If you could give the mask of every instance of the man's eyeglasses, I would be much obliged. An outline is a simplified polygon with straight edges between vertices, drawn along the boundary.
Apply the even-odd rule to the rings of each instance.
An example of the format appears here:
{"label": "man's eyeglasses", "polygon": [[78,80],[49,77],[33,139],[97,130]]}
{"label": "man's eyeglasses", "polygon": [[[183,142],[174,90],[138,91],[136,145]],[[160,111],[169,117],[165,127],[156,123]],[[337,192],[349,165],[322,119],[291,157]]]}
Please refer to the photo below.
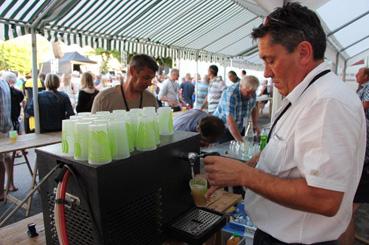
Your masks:
{"label": "man's eyeglasses", "polygon": [[262,26],[267,27],[274,25],[282,27],[284,27],[296,30],[296,31],[300,31],[304,36],[305,37],[306,37],[306,33],[303,27],[302,26],[298,27],[298,26],[280,19],[275,18],[270,16],[266,16],[263,21]]}

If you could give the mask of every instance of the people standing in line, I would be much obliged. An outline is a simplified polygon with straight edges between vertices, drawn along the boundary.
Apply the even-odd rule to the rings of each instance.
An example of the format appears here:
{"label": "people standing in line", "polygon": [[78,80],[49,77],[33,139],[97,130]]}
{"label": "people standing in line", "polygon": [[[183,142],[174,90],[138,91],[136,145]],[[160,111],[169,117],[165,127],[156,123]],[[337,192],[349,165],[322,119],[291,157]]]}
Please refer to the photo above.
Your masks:
{"label": "people standing in line", "polygon": [[170,71],[170,75],[168,79],[164,80],[164,81],[161,86],[158,97],[162,102],[166,106],[170,106],[173,110],[174,111],[179,111],[181,110],[179,97],[179,84],[178,86],[179,70],[174,68]]}
{"label": "people standing in line", "polygon": [[146,90],[151,84],[152,80],[155,76],[155,74],[159,67],[154,59],[148,55],[140,54],[132,57],[128,70],[127,80],[122,84],[102,91],[95,97],[92,108],[92,113],[96,113],[98,111],[108,111],[112,112],[114,110],[124,109],[128,111],[132,108],[140,108],[153,106],[157,108],[157,103],[154,95]]}
{"label": "people standing in line", "polygon": [[236,140],[240,142],[243,142],[242,134],[244,126],[244,120],[251,117],[253,124],[253,130],[259,133],[259,129],[257,126],[257,119],[258,115],[256,105],[256,94],[255,92],[259,85],[259,82],[257,78],[253,76],[246,76],[238,83],[232,85],[225,89],[223,93],[218,106],[213,115],[219,117],[227,127],[224,137],[221,139],[221,143],[232,140]]}
{"label": "people standing in line", "polygon": [[236,72],[235,72],[232,70],[228,72],[228,77],[229,81],[233,82],[231,83],[236,83],[240,82],[240,78],[237,76]]}
{"label": "people standing in line", "polygon": [[367,121],[367,133],[366,150],[363,169],[358,187],[353,201],[352,214],[351,220],[346,230],[340,238],[340,244],[354,244],[355,236],[355,224],[354,219],[361,204],[365,203],[369,203],[369,120],[369,68],[365,67],[364,68],[360,68],[356,75],[356,79],[358,86],[357,93],[361,101]]}
{"label": "people standing in line", "polygon": [[[4,79],[0,78],[0,138],[8,138],[8,132],[12,129],[11,112],[11,94],[9,85]],[[10,183],[9,187],[9,191],[15,191],[18,189],[14,186],[13,179],[13,162],[9,153],[0,153],[0,202],[4,200],[5,196],[4,197],[4,193],[5,171],[7,174],[9,184]],[[1,76],[7,76],[6,72]]]}
{"label": "people standing in line", "polygon": [[[39,92],[38,97],[39,106],[40,128],[40,133],[51,132],[56,132],[62,130],[62,120],[67,119],[71,116],[75,114],[74,112],[68,95],[63,92],[59,92],[58,89],[60,85],[60,81],[59,77],[55,74],[47,74],[45,81],[46,91]],[[29,115],[34,115],[33,104],[33,99],[27,107],[26,110]]]}
{"label": "people standing in line", "polygon": [[254,237],[254,244],[322,244],[329,245],[338,244],[338,238],[346,229],[351,219],[353,199],[359,182],[363,167],[366,137],[366,123],[362,105],[357,95],[352,91],[329,69],[330,65],[324,62],[324,55],[326,47],[326,37],[318,16],[310,9],[294,2],[277,9],[265,18],[262,24],[253,30],[252,37],[258,40],[259,55],[265,64],[264,76],[272,78],[275,86],[284,97],[282,104],[271,127],[267,144],[261,153],[255,169],[234,159],[212,156],[204,159],[206,173],[211,187],[208,192],[210,196],[218,187],[240,185],[248,189],[245,196],[245,208],[252,221],[257,227]]}
{"label": "people standing in line", "polygon": [[86,72],[82,74],[81,81],[81,88],[78,95],[78,100],[76,108],[77,113],[84,112],[91,112],[93,102],[95,98],[99,92],[95,87],[94,84],[94,80],[93,76],[90,72]]}
{"label": "people standing in line", "polygon": [[204,75],[202,81],[197,81],[195,85],[195,96],[194,109],[200,109],[204,111],[207,111],[207,106],[204,106],[205,101],[206,103],[207,93],[208,95],[209,80],[207,75]]}
{"label": "people standing in line", "polygon": [[192,83],[192,80],[190,72],[185,75],[185,79],[183,83],[181,83],[180,87],[180,91],[181,99],[184,103],[192,108],[193,106],[192,95],[193,97],[195,87],[194,86]]}
{"label": "people standing in line", "polygon": [[59,86],[58,90],[67,94],[71,102],[71,104],[74,110],[76,107],[76,100],[77,91],[76,86],[72,83],[71,82],[71,74],[68,74],[66,73],[62,75],[62,79],[60,87]]}
{"label": "people standing in line", "polygon": [[222,93],[226,87],[225,82],[219,77],[218,76],[218,67],[215,65],[210,65],[208,69],[208,77],[210,81],[209,83],[208,92],[207,96],[202,108],[203,110],[207,105],[208,111],[208,113],[213,114],[216,109],[219,103]]}

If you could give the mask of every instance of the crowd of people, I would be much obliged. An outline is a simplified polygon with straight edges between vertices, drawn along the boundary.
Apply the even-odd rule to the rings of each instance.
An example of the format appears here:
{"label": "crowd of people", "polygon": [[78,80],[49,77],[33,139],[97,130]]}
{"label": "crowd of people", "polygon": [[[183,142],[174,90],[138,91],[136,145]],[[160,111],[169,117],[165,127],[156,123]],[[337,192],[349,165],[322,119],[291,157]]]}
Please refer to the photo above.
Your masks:
{"label": "crowd of people", "polygon": [[[354,226],[351,220],[361,202],[369,202],[369,154],[366,150],[367,121],[369,113],[369,68],[359,69],[356,78],[359,85],[357,93],[350,91],[338,77],[330,71],[329,66],[324,60],[326,37],[318,17],[314,12],[298,3],[289,3],[267,16],[261,25],[253,30],[252,36],[258,43],[259,54],[265,64],[264,76],[272,79],[275,87],[284,98],[271,126],[266,147],[246,164],[225,157],[211,156],[204,159],[206,175],[211,187],[206,195],[211,195],[216,189],[231,186],[247,187],[245,198],[247,213],[257,227],[253,244],[337,244],[340,236],[342,244],[352,244]],[[271,91],[264,80],[259,88],[259,79],[244,72],[238,77],[234,70],[227,73],[232,85],[227,87],[224,80],[218,75],[218,67],[214,65],[209,66],[207,74],[202,77],[196,73],[193,79],[188,72],[179,84],[179,69],[172,69],[168,75],[157,74],[159,67],[152,57],[145,55],[135,55],[131,60],[126,77],[115,86],[99,90],[97,86],[103,83],[101,76],[87,72],[82,74],[78,90],[71,81],[71,75],[62,75],[62,87],[58,75],[48,74],[39,81],[40,132],[61,131],[61,121],[78,112],[112,111],[119,109],[129,110],[133,108],[169,106],[175,111],[188,110],[175,118],[174,124],[175,130],[200,131],[202,145],[232,140],[243,141],[243,132],[245,128],[245,120],[251,120],[255,133],[260,132],[257,118],[261,105],[257,106],[257,90],[262,95],[270,95]],[[6,137],[6,133],[13,128],[19,130],[19,116],[23,102],[25,119],[33,118],[32,88],[25,81],[22,93],[13,87],[18,79],[13,72],[3,72],[0,84],[0,137]],[[0,160],[0,201],[3,197],[4,168],[9,168],[9,156],[2,153]],[[17,189],[12,182],[12,191]],[[27,127],[32,128],[31,119]]]}

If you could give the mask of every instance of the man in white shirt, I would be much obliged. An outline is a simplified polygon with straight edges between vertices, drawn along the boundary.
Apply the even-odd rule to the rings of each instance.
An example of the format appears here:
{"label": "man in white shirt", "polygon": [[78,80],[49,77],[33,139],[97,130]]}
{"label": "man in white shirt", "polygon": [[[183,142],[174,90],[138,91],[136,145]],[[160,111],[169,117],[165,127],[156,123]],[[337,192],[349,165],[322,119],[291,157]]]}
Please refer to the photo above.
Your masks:
{"label": "man in white shirt", "polygon": [[179,86],[177,81],[179,77],[179,70],[177,69],[172,69],[170,73],[170,77],[163,82],[160,89],[158,96],[158,99],[163,102],[167,106],[168,106],[172,107],[174,111],[180,111],[179,94]]}
{"label": "man in white shirt", "polygon": [[324,63],[324,54],[326,46],[326,37],[317,15],[311,10],[296,3],[288,3],[283,7],[277,9],[269,15],[259,27],[254,29],[252,33],[253,38],[258,40],[259,55],[265,62],[264,76],[272,78],[275,86],[285,98],[273,124],[268,138],[269,142],[261,153],[257,166],[254,168],[231,159],[220,157],[205,157],[205,168],[211,187],[208,192],[208,196],[218,187],[240,185],[248,188],[245,198],[245,208],[257,228],[253,244],[337,244],[338,237],[344,232],[351,218],[353,199],[360,179],[364,158],[366,135],[366,126],[364,113],[360,101],[353,91],[350,91],[336,75],[329,71],[328,65]]}

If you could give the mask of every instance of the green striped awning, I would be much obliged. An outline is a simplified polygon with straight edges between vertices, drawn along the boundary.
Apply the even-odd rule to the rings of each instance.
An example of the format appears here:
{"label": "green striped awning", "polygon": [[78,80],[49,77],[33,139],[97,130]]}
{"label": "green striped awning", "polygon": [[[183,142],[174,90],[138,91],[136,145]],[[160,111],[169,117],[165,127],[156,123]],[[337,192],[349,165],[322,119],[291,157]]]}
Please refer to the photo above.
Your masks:
{"label": "green striped awning", "polygon": [[237,56],[243,53],[252,46],[252,40],[250,34],[253,28],[261,23],[261,18],[251,12],[236,1],[226,0],[91,0],[0,0],[0,40],[6,40],[30,33],[31,26],[35,26],[36,32],[44,36],[49,40],[60,40],[68,44],[88,45],[94,48],[114,49],[134,53],[144,53],[155,56],[191,59],[205,61],[228,62],[229,57]]}

